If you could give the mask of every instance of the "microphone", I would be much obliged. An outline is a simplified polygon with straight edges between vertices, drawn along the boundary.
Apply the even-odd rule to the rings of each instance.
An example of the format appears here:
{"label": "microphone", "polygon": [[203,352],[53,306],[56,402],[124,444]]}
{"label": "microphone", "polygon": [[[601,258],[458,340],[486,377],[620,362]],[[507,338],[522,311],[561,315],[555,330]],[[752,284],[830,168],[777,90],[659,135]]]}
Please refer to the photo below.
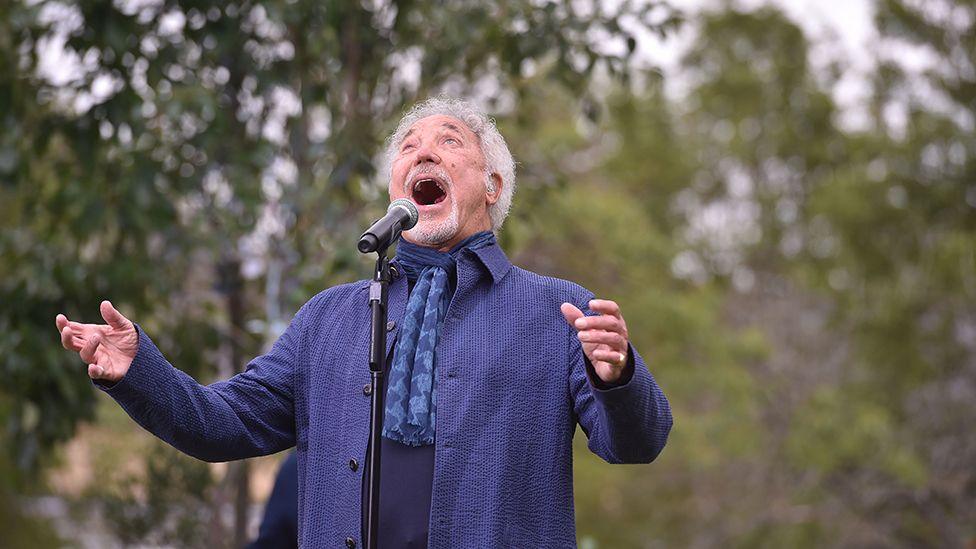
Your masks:
{"label": "microphone", "polygon": [[418,223],[419,213],[415,204],[408,199],[402,198],[396,200],[391,203],[385,216],[377,221],[364,232],[358,243],[358,250],[364,254],[386,248],[398,238],[401,232],[412,228]]}

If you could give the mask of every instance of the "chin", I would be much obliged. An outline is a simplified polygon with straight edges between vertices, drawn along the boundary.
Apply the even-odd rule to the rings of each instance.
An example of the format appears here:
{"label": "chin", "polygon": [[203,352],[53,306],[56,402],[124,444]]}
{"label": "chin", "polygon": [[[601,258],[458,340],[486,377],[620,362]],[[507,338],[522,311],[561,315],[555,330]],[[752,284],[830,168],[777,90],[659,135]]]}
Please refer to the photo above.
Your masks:
{"label": "chin", "polygon": [[438,246],[450,241],[457,235],[459,228],[457,223],[457,219],[453,217],[443,221],[435,222],[422,220],[412,229],[404,233],[412,241],[418,244],[426,246]]}
{"label": "chin", "polygon": [[457,228],[446,226],[446,224],[440,224],[435,226],[418,226],[404,233],[412,242],[422,245],[431,247],[441,245],[449,241],[457,235]]}
{"label": "chin", "polygon": [[457,235],[460,228],[458,208],[452,200],[450,212],[446,218],[439,220],[431,219],[431,213],[421,210],[419,221],[414,228],[404,233],[411,241],[420,245],[431,247],[439,246],[451,240]]}

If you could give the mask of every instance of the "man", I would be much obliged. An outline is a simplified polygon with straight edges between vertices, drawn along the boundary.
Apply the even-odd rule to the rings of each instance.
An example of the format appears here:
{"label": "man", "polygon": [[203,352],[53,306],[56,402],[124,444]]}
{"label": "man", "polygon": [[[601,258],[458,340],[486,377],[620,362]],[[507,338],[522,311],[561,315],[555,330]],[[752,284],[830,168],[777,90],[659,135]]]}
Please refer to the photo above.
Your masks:
{"label": "man", "polygon": [[[514,161],[493,121],[465,102],[438,98],[413,107],[388,141],[383,173],[389,175],[389,199],[408,198],[417,204],[421,219],[398,246],[389,294],[388,382],[381,454],[380,547],[562,547],[575,545],[572,479],[572,439],[577,421],[589,438],[589,448],[611,464],[652,462],[664,446],[672,423],[669,404],[632,345],[619,306],[569,282],[538,275],[513,266],[493,238],[507,214],[515,188]],[[79,324],[59,315],[56,322],[65,347],[78,352],[88,365],[88,374],[141,425],[182,451],[208,461],[232,460],[276,452],[295,445],[298,454],[300,540],[303,547],[357,547],[362,529],[363,466],[368,438],[368,281],[326,289],[304,305],[269,352],[232,379],[203,387],[168,363],[146,334],[106,301],[100,308],[107,325]]]}
{"label": "man", "polygon": [[247,549],[296,549],[298,541],[298,503],[297,458],[295,452],[290,452],[280,466],[271,492],[266,503],[257,538],[247,546]]}

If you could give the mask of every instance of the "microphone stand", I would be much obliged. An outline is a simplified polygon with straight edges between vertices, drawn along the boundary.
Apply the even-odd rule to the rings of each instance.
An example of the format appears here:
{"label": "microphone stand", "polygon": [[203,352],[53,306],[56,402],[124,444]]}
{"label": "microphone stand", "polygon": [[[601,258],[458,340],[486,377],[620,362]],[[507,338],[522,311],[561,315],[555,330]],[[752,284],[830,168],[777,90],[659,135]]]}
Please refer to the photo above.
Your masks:
{"label": "microphone stand", "polygon": [[364,505],[366,510],[366,528],[364,534],[364,548],[376,549],[378,542],[381,435],[384,415],[383,401],[385,396],[384,373],[386,362],[386,344],[388,305],[388,287],[391,280],[391,272],[387,251],[390,245],[399,238],[403,230],[412,228],[419,221],[417,207],[408,199],[402,198],[392,202],[385,216],[373,224],[360,238],[356,248],[362,253],[377,252],[377,258],[369,291],[369,306],[371,314],[371,323],[369,359],[370,379],[370,426],[366,472],[368,476]]}
{"label": "microphone stand", "polygon": [[386,340],[388,308],[388,286],[391,279],[387,247],[376,250],[378,255],[369,289],[369,305],[371,312],[371,339],[369,355],[369,364],[371,380],[369,451],[367,467],[368,476],[367,495],[367,525],[364,546],[368,549],[376,549],[378,541],[381,433],[383,424],[384,376],[386,357]]}

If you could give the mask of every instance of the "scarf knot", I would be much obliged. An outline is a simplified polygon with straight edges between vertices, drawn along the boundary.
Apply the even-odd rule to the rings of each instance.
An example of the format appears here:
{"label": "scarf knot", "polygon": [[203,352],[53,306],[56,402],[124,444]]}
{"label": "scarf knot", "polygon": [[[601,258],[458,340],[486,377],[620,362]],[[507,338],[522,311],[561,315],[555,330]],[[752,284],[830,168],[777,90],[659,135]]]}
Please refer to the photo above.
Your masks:
{"label": "scarf knot", "polygon": [[451,283],[456,271],[457,259],[464,249],[476,250],[495,243],[494,234],[486,231],[468,237],[447,253],[401,241],[397,246],[396,259],[409,280],[414,281],[395,348],[388,384],[385,407],[383,437],[411,446],[433,445],[435,430],[436,402],[435,350],[451,295]]}

